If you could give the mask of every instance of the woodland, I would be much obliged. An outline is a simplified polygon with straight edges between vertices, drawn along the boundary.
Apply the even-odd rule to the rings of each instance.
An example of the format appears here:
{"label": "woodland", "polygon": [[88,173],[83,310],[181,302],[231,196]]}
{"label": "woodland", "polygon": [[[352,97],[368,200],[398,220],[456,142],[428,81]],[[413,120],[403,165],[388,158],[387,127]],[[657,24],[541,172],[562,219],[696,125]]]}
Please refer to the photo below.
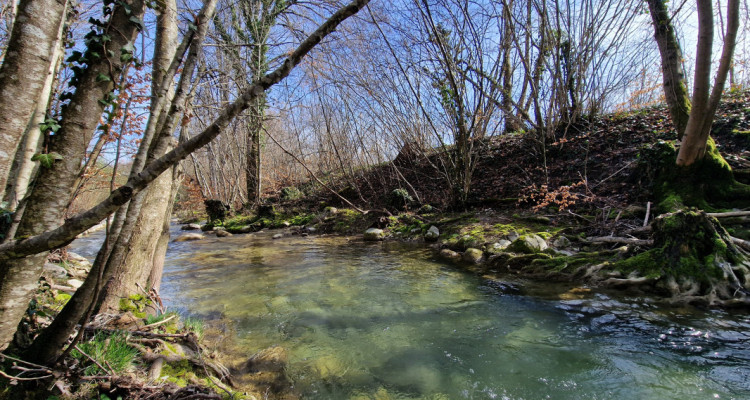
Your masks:
{"label": "woodland", "polygon": [[[278,0],[102,0],[3,0],[0,7],[0,334],[2,398],[45,398],[53,394],[74,398],[79,386],[128,398],[237,398],[229,369],[202,355],[197,322],[166,316],[159,306],[159,291],[173,218],[185,224],[209,220],[200,228],[217,236],[293,227],[296,234],[336,233],[373,239],[427,242],[442,257],[469,268],[496,269],[544,280],[565,280],[645,292],[674,304],[747,310],[750,305],[750,10],[743,0],[622,0],[402,0],[398,1]],[[168,387],[146,384],[91,355],[97,335],[112,334],[106,345],[117,342],[116,325],[103,324],[100,317],[134,310],[146,320],[132,335],[156,378],[170,361],[187,360],[205,370],[206,381]],[[70,262],[65,248],[80,234],[99,225],[107,235],[96,257],[69,295],[47,277],[49,262]],[[581,252],[545,252],[517,243],[539,239],[561,250],[573,243]],[[179,357],[158,355],[174,341],[186,349]],[[60,303],[43,319],[34,312],[44,301]],[[74,357],[95,366],[96,374],[71,365]],[[501,250],[494,244],[510,238]]]}

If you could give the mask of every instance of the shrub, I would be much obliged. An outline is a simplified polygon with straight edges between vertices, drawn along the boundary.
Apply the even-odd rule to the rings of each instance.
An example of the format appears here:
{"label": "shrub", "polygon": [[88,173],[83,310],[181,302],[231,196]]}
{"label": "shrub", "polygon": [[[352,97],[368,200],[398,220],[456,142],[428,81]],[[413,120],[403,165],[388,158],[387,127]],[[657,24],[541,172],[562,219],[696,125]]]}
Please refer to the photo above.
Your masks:
{"label": "shrub", "polygon": [[388,205],[394,208],[399,210],[406,209],[410,203],[414,201],[413,199],[406,189],[399,188],[393,190],[389,195],[387,201]]}
{"label": "shrub", "polygon": [[296,200],[301,198],[305,195],[299,189],[293,186],[288,186],[290,187],[285,187],[281,189],[281,193],[280,196],[282,200]]}

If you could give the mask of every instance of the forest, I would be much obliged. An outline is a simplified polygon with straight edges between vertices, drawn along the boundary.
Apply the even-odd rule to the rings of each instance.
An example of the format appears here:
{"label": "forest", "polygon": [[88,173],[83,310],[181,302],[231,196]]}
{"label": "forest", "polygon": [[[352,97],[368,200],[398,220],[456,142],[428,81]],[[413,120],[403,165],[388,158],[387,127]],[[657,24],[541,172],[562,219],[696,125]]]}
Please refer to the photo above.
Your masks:
{"label": "forest", "polygon": [[[203,0],[0,0],[0,399],[412,399],[537,398],[556,393],[567,382],[561,398],[593,398],[604,389],[610,398],[696,398],[698,391],[728,398],[750,397],[748,350],[733,347],[750,333],[750,35],[750,6],[743,0],[394,0]],[[682,331],[672,344],[704,338],[717,341],[691,347],[700,361],[660,348],[674,364],[675,389],[640,378],[651,373],[613,361],[622,351]],[[539,373],[552,341],[601,358]],[[516,353],[491,353],[494,367],[483,366],[470,347],[488,347],[535,355],[537,362],[508,362]],[[496,320],[480,322],[501,308],[518,309],[516,331]],[[587,362],[613,366],[614,386],[604,386]],[[611,353],[598,340],[633,330]],[[585,319],[587,336],[554,337],[553,331],[577,330]],[[486,335],[439,330],[482,325]],[[729,354],[718,364],[703,350]],[[697,381],[679,375],[679,371],[695,371]],[[454,353],[465,361],[443,365]]]}

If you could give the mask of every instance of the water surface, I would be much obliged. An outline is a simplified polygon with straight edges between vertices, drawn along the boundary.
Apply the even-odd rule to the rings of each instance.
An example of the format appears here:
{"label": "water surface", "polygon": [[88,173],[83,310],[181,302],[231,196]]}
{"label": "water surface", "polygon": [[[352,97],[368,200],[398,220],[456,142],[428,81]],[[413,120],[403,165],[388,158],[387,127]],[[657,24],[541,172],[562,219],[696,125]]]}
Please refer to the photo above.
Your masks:
{"label": "water surface", "polygon": [[241,345],[248,355],[277,344],[288,349],[290,356],[289,374],[306,399],[677,399],[750,398],[750,318],[720,311],[706,312],[658,308],[645,301],[628,300],[595,293],[583,299],[561,300],[558,294],[568,288],[516,282],[528,294],[521,294],[511,285],[477,276],[432,259],[429,249],[401,244],[351,242],[344,238],[289,237],[271,241],[269,233],[170,244],[161,292],[169,306],[193,315],[223,316],[234,321]]}

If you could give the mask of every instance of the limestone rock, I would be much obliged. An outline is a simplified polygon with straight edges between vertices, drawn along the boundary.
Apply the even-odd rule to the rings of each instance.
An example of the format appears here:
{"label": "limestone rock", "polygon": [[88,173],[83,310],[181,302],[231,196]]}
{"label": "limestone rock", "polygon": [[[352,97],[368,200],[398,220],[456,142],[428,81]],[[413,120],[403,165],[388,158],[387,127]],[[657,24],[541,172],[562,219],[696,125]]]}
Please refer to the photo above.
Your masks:
{"label": "limestone rock", "polygon": [[553,246],[559,249],[564,249],[570,247],[571,243],[571,242],[568,238],[564,236],[560,236],[553,242]]}
{"label": "limestone rock", "polygon": [[205,238],[206,237],[201,234],[197,233],[188,233],[181,235],[175,239],[174,238],[174,242],[181,242],[190,241],[201,240]]}
{"label": "limestone rock", "polygon": [[511,245],[511,241],[503,239],[502,239],[497,242],[490,244],[486,247],[486,251],[491,254],[498,254],[504,251]]}
{"label": "limestone rock", "polygon": [[425,234],[424,237],[425,241],[432,242],[434,242],[438,240],[440,234],[439,230],[436,226],[432,225]]}
{"label": "limestone rock", "polygon": [[194,230],[199,230],[201,229],[201,225],[194,223],[189,223],[191,224],[186,224],[181,227],[181,230],[187,230],[185,231]]}
{"label": "limestone rock", "polygon": [[219,237],[228,237],[233,236],[232,233],[229,232],[225,230],[221,229],[216,231],[216,236]]}
{"label": "limestone rock", "polygon": [[478,249],[474,248],[468,248],[464,253],[462,257],[463,260],[470,263],[474,264],[478,264],[482,262],[481,261],[484,255],[482,251]]}
{"label": "limestone rock", "polygon": [[532,254],[538,253],[543,251],[548,248],[548,246],[544,239],[538,235],[534,234],[528,234],[521,236],[512,242],[508,249],[509,251],[517,253]]}
{"label": "limestone rock", "polygon": [[61,279],[66,278],[68,274],[67,270],[58,264],[48,262],[44,264],[43,269],[45,276],[52,278]]}
{"label": "limestone rock", "polygon": [[452,250],[448,249],[442,249],[439,254],[442,258],[450,260],[460,260],[462,256],[458,253]]}
{"label": "limestone rock", "polygon": [[364,240],[369,241],[380,241],[384,239],[385,237],[385,233],[382,229],[374,228],[369,228],[364,234]]}
{"label": "limestone rock", "polygon": [[76,279],[71,279],[67,281],[67,284],[72,287],[77,289],[81,287],[83,285],[83,281]]}

